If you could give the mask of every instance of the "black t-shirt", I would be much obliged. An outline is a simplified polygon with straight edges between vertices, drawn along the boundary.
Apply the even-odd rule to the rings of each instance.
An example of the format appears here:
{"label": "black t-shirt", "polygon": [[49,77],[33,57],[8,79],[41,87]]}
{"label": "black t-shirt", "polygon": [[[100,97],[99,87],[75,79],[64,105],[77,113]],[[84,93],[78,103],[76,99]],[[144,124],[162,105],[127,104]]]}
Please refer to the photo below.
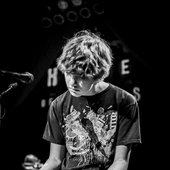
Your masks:
{"label": "black t-shirt", "polygon": [[63,162],[62,166],[62,170],[70,170],[88,166],[94,166],[99,164],[105,167],[109,167],[113,162],[115,150],[115,146],[120,145],[124,145],[141,142],[140,126],[139,117],[139,109],[138,104],[134,96],[128,92],[116,86],[109,84],[109,86],[103,91],[93,96],[74,97],[67,91],[55,99],[51,104],[49,109],[46,127],[43,136],[44,139],[53,143],[62,145],[66,145],[67,151],[66,156]]}

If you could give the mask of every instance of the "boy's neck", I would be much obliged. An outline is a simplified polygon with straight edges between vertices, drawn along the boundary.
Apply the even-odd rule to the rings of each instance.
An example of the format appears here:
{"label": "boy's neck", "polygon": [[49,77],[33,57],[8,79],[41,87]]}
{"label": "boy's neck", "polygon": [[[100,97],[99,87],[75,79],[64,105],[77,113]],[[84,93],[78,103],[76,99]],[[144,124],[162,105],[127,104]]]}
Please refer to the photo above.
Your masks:
{"label": "boy's neck", "polygon": [[110,84],[103,81],[98,81],[100,82],[97,82],[94,84],[93,85],[91,88],[90,92],[88,96],[91,96],[99,93],[105,90],[109,85]]}

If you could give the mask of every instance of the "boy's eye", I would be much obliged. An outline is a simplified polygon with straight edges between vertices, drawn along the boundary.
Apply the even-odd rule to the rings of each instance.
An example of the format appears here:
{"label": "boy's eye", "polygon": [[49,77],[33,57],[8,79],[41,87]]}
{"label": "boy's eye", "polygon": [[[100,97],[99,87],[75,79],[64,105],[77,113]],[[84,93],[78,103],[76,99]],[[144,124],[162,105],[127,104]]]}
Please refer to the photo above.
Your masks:
{"label": "boy's eye", "polygon": [[78,81],[82,81],[83,79],[79,76],[74,76],[74,79]]}

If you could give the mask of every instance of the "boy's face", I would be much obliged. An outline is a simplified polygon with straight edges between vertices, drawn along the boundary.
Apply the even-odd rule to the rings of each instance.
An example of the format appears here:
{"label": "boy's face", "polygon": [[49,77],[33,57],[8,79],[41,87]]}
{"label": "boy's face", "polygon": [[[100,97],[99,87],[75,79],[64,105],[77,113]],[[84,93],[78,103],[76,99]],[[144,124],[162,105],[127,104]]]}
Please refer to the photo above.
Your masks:
{"label": "boy's face", "polygon": [[81,77],[80,76],[80,75],[68,73],[65,72],[64,74],[65,78],[65,81],[68,89],[71,94],[76,97],[85,96],[87,96],[92,95],[93,89],[94,86],[93,86],[95,82],[96,81],[91,78],[87,78],[85,79]]}

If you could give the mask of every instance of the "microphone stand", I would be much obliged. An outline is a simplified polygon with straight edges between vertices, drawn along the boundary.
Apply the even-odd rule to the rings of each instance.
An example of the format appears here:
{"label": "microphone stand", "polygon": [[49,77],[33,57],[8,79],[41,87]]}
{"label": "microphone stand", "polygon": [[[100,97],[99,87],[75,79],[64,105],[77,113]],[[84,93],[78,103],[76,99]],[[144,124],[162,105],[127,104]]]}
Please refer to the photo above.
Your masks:
{"label": "microphone stand", "polygon": [[11,83],[7,89],[0,94],[0,126],[1,128],[1,123],[3,122],[1,122],[4,117],[6,113],[6,110],[5,105],[3,100],[3,96],[5,95],[14,89],[18,86],[18,84],[16,81],[15,83]]}

